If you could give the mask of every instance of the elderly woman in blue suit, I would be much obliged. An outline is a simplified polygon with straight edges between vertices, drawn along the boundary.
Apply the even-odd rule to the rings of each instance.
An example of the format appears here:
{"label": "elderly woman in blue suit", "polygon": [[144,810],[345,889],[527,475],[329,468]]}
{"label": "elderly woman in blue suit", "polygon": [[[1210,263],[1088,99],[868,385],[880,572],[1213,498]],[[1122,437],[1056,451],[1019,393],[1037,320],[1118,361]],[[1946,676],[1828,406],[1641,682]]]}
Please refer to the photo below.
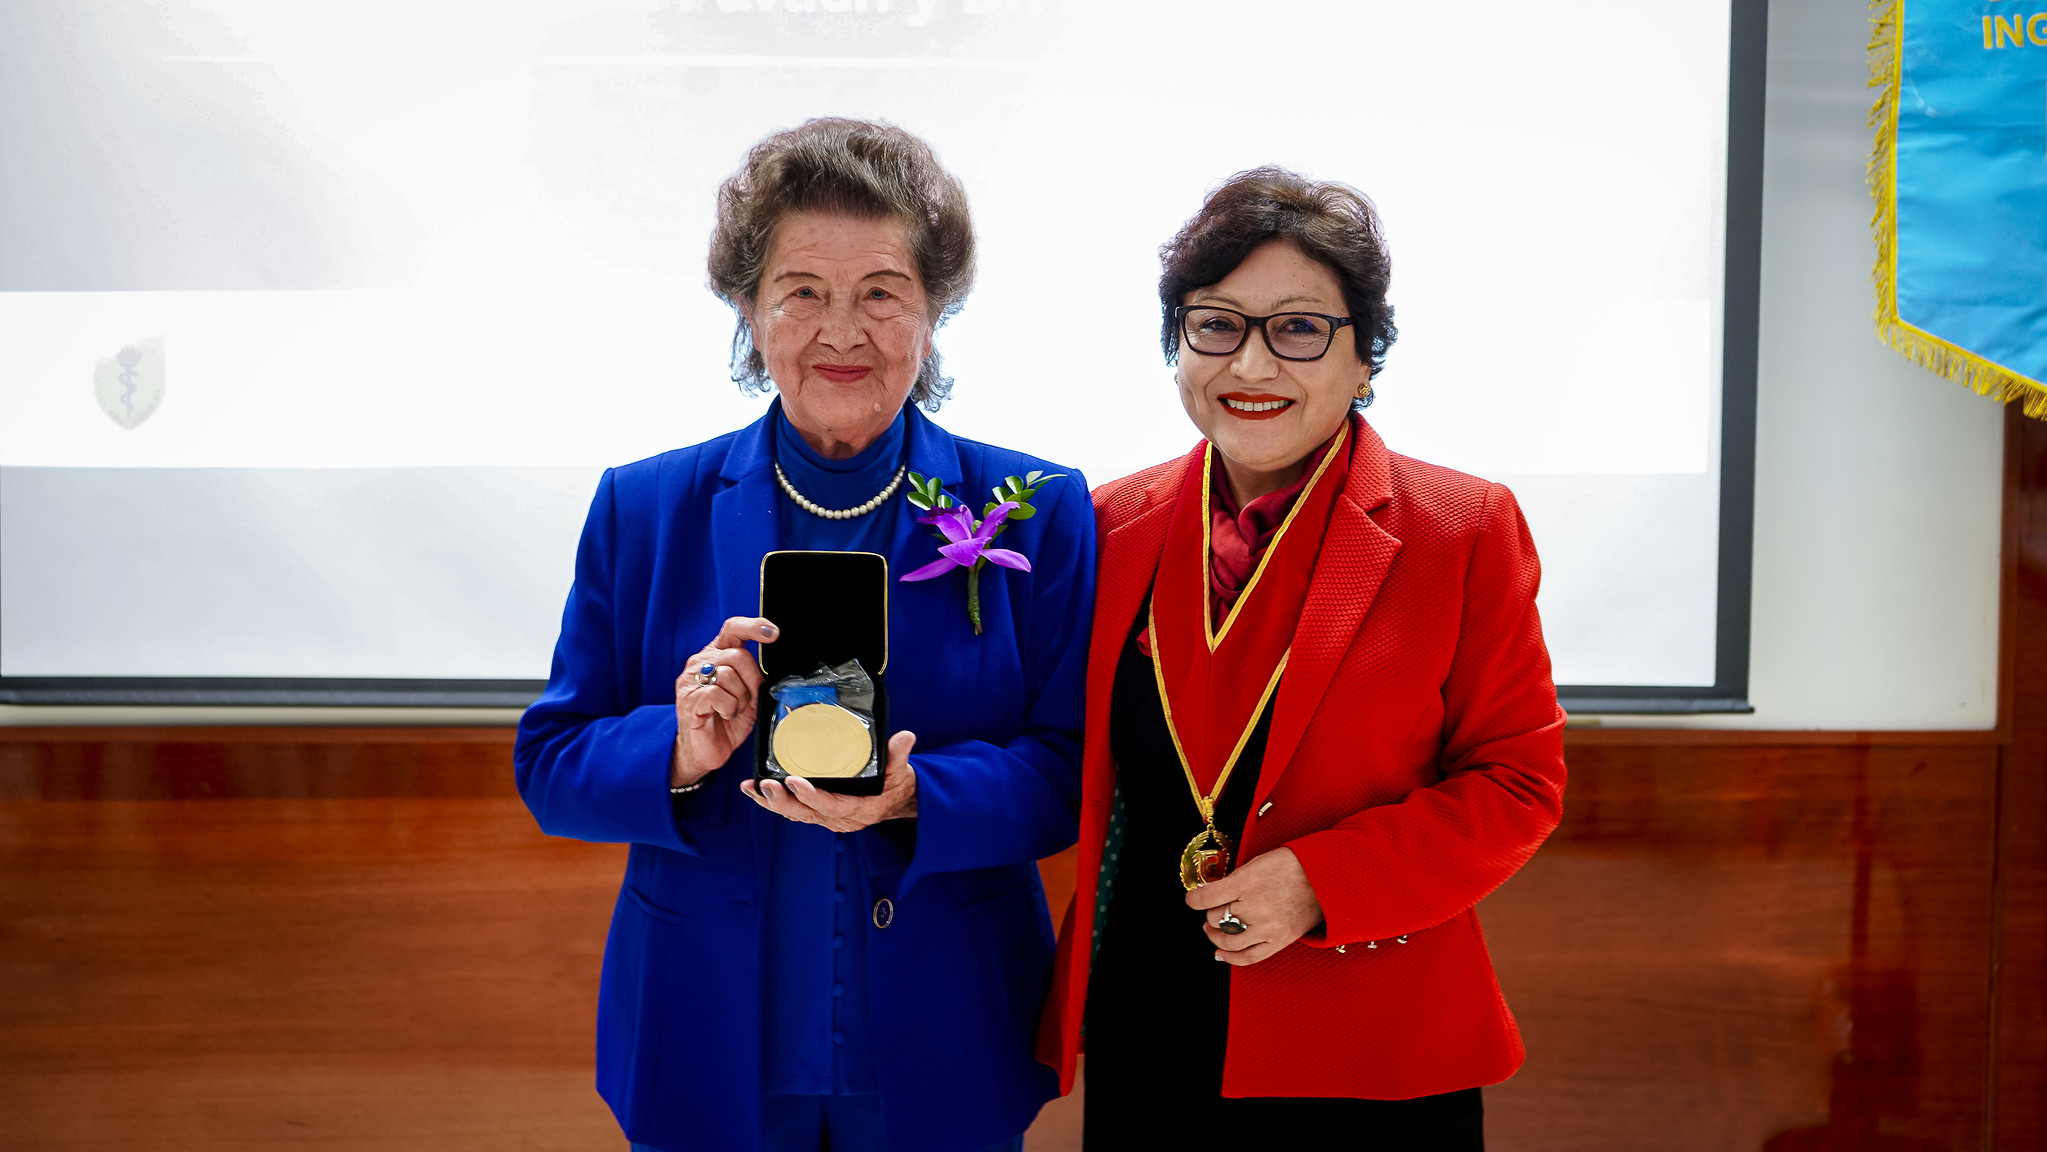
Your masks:
{"label": "elderly woman in blue suit", "polygon": [[[1095,562],[1093,515],[1080,475],[1026,454],[951,436],[925,416],[949,391],[931,344],[934,329],[960,307],[972,275],[974,241],[963,191],[918,138],[887,125],[822,119],[764,139],[720,190],[710,284],[738,312],[734,378],[779,393],[763,418],[734,433],[609,471],[600,482],[581,542],[548,689],[520,722],[517,783],[546,833],[632,845],[606,948],[598,1020],[597,1086],[635,1146],[672,1152],[1012,1149],[1058,1081],[1031,1053],[1054,942],[1035,862],[1075,841],[1085,656]],[[779,549],[878,551],[897,577],[948,568],[936,578],[890,581],[887,785],[874,797],[824,793],[805,781],[753,783],[750,749],[764,701],[755,645],[774,643],[775,622],[757,617],[762,556]],[[908,472],[944,480],[964,502],[1032,472],[1065,473],[1036,496],[1034,517],[1009,520],[1000,561],[978,573],[978,621],[969,617],[968,570],[936,563],[942,541],[909,503]]]}

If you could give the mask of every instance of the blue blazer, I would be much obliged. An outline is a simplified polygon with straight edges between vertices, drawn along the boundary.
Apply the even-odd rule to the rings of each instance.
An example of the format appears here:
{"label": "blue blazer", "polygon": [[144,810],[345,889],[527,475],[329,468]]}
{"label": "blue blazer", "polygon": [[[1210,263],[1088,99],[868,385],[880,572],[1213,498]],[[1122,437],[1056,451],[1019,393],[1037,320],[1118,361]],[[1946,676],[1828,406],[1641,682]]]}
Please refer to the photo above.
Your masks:
{"label": "blue blazer", "polygon": [[[758,614],[760,559],[779,544],[768,418],[730,435],[608,471],[600,482],[583,535],[547,691],[522,718],[515,756],[519,790],[545,833],[632,846],[606,948],[599,1002],[597,1084],[630,1140],[674,1152],[742,1152],[760,1147],[762,1034],[761,935],[771,815],[737,791],[752,770],[753,748],[744,744],[704,789],[671,806],[667,776],[676,727],[673,686],[686,658],[716,634],[725,618]],[[1001,541],[1032,559],[1030,574],[987,565],[980,586],[985,633],[975,636],[966,612],[964,571],[916,584],[894,578],[937,557],[933,530],[901,514],[890,551],[890,724],[917,733],[918,814],[912,843],[871,828],[855,835],[869,881],[864,905],[888,896],[896,912],[887,929],[867,928],[872,1046],[891,1146],[904,1152],[968,1152],[1015,1136],[1058,1091],[1056,1074],[1031,1056],[1055,942],[1035,861],[1075,843],[1087,644],[1095,567],[1095,524],[1087,486],[1080,474],[1020,453],[950,436],[912,407],[906,428],[909,465],[977,507],[1003,478],[1037,469],[1068,474],[1041,492],[1037,517],[1013,523]]]}

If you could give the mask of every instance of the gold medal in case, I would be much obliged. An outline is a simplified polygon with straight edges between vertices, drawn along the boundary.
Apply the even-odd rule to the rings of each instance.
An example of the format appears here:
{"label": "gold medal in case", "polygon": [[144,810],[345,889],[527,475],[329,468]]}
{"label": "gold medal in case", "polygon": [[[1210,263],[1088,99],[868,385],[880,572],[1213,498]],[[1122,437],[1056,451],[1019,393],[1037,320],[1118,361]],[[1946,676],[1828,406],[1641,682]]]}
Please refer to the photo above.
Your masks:
{"label": "gold medal in case", "polygon": [[760,645],[759,660],[763,675],[760,723],[755,739],[757,780],[801,776],[821,790],[856,795],[879,794],[886,769],[887,706],[888,564],[884,556],[872,552],[779,551],[766,554],[761,565],[761,615],[778,626],[778,640]]}

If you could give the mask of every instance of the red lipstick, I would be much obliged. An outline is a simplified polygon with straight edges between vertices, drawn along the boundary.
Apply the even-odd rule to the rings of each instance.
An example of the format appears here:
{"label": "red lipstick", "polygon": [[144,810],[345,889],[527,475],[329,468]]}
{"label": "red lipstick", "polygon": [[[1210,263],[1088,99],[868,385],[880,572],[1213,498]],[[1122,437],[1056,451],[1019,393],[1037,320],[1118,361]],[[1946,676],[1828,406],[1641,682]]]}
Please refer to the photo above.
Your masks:
{"label": "red lipstick", "polygon": [[867,376],[872,369],[864,366],[829,364],[814,364],[811,369],[827,380],[842,384],[855,382]]}
{"label": "red lipstick", "polygon": [[1298,402],[1290,398],[1266,393],[1231,392],[1218,395],[1217,400],[1224,411],[1235,418],[1254,421],[1273,419],[1285,414]]}

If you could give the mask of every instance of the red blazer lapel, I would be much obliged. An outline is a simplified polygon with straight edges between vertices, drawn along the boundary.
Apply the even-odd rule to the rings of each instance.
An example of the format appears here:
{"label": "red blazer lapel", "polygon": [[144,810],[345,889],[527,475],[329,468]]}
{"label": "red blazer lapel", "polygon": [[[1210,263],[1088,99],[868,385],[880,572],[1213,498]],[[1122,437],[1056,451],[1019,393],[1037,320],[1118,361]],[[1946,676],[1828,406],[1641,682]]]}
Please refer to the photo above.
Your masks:
{"label": "red blazer lapel", "polygon": [[[1174,505],[1174,497],[1185,478],[1186,469],[1199,460],[1199,449],[1166,469],[1140,491],[1122,496],[1140,496],[1145,504],[1133,513],[1110,506],[1097,512],[1112,522],[1120,511],[1130,518],[1111,524],[1100,545],[1096,603],[1090,647],[1089,686],[1090,712],[1099,706],[1104,720],[1118,661],[1137,614],[1151,588],[1162,552]],[[1089,731],[1107,732],[1106,726]]]}
{"label": "red blazer lapel", "polygon": [[1196,453],[1181,460],[1104,486],[1095,492],[1095,513],[1103,530],[1099,547],[1095,606],[1089,652],[1087,711],[1075,896],[1065,915],[1037,1046],[1037,1058],[1059,1070],[1063,1093],[1072,1089],[1093,939],[1093,930],[1105,841],[1110,821],[1115,777],[1109,738],[1109,708],[1117,665],[1138,611],[1150,589],[1162,553],[1176,494]]}
{"label": "red blazer lapel", "polygon": [[1288,763],[1371,606],[1402,544],[1369,515],[1391,501],[1390,454],[1374,430],[1360,417],[1353,417],[1354,453],[1349,480],[1332,514],[1278,693],[1264,761],[1273,771],[1260,771],[1252,810],[1262,807]]}

